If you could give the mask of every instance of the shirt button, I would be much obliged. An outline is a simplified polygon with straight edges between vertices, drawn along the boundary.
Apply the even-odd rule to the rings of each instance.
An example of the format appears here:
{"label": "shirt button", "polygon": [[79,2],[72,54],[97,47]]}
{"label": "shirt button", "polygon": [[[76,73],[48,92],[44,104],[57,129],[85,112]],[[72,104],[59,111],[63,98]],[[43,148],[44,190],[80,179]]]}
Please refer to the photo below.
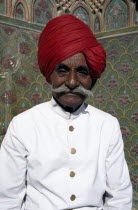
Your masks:
{"label": "shirt button", "polygon": [[70,177],[74,177],[75,175],[74,171],[71,171],[70,173]]}
{"label": "shirt button", "polygon": [[73,195],[71,195],[70,200],[73,201],[77,198],[76,197],[73,193]]}
{"label": "shirt button", "polygon": [[74,127],[73,126],[69,126],[69,130],[72,131],[74,130]]}
{"label": "shirt button", "polygon": [[76,149],[75,148],[71,148],[71,152],[70,150],[71,154],[75,154],[76,153]]}

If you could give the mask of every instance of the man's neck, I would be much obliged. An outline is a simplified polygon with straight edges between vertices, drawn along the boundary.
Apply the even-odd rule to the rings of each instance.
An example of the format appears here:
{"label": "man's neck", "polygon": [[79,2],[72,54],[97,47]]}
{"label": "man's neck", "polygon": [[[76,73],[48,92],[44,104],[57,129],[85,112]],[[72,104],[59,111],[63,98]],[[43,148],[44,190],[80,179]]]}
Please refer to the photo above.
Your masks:
{"label": "man's neck", "polygon": [[76,107],[72,107],[65,105],[62,104],[57,101],[56,98],[53,97],[56,102],[63,110],[67,112],[72,113],[78,110],[82,104],[80,104],[80,105]]}

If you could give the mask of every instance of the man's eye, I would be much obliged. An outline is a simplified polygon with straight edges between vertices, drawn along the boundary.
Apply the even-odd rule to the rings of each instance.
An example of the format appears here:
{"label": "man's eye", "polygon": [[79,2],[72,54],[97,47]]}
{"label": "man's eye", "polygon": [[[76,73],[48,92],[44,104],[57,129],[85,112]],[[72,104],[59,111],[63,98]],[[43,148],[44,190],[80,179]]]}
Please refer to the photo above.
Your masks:
{"label": "man's eye", "polygon": [[63,76],[68,74],[68,71],[64,69],[58,69],[57,72],[60,76]]}
{"label": "man's eye", "polygon": [[68,72],[64,69],[60,69],[60,70],[57,71],[59,72]]}
{"label": "man's eye", "polygon": [[78,74],[81,76],[85,76],[89,75],[89,73],[85,71],[78,71]]}

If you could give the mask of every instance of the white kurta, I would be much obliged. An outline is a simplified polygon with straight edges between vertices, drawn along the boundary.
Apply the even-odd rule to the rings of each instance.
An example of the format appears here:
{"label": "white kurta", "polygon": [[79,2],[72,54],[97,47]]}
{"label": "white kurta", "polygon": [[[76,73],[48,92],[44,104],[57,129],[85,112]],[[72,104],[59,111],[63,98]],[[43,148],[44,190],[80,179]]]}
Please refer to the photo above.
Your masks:
{"label": "white kurta", "polygon": [[[39,105],[38,105],[23,113],[15,117],[11,122],[1,147],[0,156],[0,210],[18,210],[22,209],[29,210],[59,210],[72,209],[89,210],[93,209],[116,210],[131,210],[132,190],[127,166],[124,158],[123,145],[120,129],[117,119],[108,114],[89,105],[83,104],[78,111],[73,114],[65,113],[53,100]],[[104,206],[102,197],[106,190],[107,191]],[[25,201],[23,200],[26,193]]]}

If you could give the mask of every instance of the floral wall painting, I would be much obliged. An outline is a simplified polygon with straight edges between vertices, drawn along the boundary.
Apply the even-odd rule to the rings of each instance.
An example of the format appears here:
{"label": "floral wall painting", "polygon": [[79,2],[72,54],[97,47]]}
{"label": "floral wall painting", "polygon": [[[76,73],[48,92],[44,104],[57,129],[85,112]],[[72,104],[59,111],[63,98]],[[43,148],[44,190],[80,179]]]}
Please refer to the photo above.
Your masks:
{"label": "floral wall painting", "polygon": [[95,33],[100,32],[100,21],[98,17],[96,17],[94,24],[94,31]]}
{"label": "floral wall painting", "polygon": [[73,15],[74,15],[86,24],[89,25],[90,25],[89,16],[87,11],[81,6],[80,6],[76,9],[75,10],[73,13]]}
{"label": "floral wall painting", "polygon": [[34,3],[34,23],[44,25],[48,22],[53,18],[53,5],[50,0],[36,0]]}
{"label": "floral wall painting", "polygon": [[24,19],[25,15],[25,11],[23,6],[22,3],[19,3],[16,8],[15,12],[15,16],[17,19],[24,20],[25,18]]}
{"label": "floral wall painting", "polygon": [[125,27],[129,26],[128,25],[128,8],[126,3],[124,2],[126,1],[120,0],[114,0],[110,2],[110,3],[107,7],[105,14],[105,25],[106,31],[114,30],[117,29]]}
{"label": "floral wall painting", "polygon": [[6,1],[4,0],[0,0],[0,14],[5,14],[6,10]]}
{"label": "floral wall painting", "polygon": [[134,21],[135,19],[135,25],[138,25],[138,10],[135,11],[135,16]]}

